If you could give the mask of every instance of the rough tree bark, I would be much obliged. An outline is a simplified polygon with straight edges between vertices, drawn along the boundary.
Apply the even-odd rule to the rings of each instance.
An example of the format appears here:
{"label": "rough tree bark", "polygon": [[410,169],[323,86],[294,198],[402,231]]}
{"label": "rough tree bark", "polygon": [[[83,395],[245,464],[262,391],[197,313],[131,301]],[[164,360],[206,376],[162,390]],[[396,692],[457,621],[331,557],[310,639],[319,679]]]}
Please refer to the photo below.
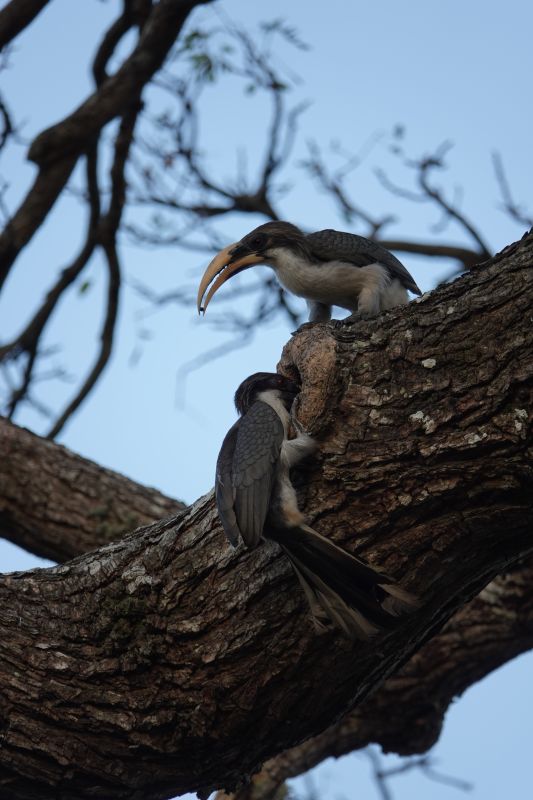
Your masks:
{"label": "rough tree bark", "polygon": [[406,755],[426,752],[439,738],[445,713],[451,702],[475,683],[514,657],[533,647],[533,562],[530,558],[507,573],[494,579],[482,592],[454,615],[441,632],[424,645],[397,673],[352,712],[320,734],[266,762],[261,770],[233,794],[218,792],[216,800],[273,800],[285,797],[285,781],[309,770],[329,757],[339,757],[378,741],[384,750]]}
{"label": "rough tree bark", "polygon": [[185,504],[166,497],[156,490],[141,486],[119,474],[98,465],[0,418],[0,536],[38,556],[62,562],[113,541],[135,528],[176,513],[185,508]]}
{"label": "rough tree bark", "polygon": [[[324,730],[348,710],[372,708],[363,738],[408,753],[433,740],[445,691],[435,691],[433,704],[417,696],[414,677],[426,658],[455,660],[445,677],[448,694],[502,661],[531,645],[531,605],[517,565],[533,548],[531,443],[533,239],[531,235],[487,265],[409,306],[365,323],[304,327],[285,348],[280,368],[303,379],[298,415],[320,440],[320,456],[301,473],[302,500],[314,525],[393,575],[423,598],[422,608],[393,633],[353,647],[334,633],[316,636],[291,569],[272,543],[251,552],[227,548],[209,494],[177,518],[153,525],[57,568],[5,576],[0,581],[0,785],[5,798],[55,797],[162,798],[189,790],[231,789],[265,760]],[[513,568],[508,604],[515,624],[501,625],[492,650],[475,637],[476,615],[465,628],[449,626],[457,649],[450,649],[446,631],[429,641],[448,618],[496,576]],[[396,725],[390,704],[416,703],[412,717],[420,721],[412,739]],[[468,679],[464,649],[479,659]],[[487,589],[474,603],[487,602]],[[403,673],[390,677],[411,658]]]}

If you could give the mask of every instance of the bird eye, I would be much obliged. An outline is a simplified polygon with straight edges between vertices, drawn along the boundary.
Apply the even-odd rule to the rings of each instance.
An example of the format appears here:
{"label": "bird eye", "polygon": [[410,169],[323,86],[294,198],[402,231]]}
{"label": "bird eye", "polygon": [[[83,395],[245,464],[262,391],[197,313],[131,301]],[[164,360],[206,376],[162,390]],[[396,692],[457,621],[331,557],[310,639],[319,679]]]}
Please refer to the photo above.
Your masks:
{"label": "bird eye", "polygon": [[265,241],[265,237],[262,235],[257,235],[255,236],[254,236],[250,243],[251,247],[255,249],[259,249],[260,248],[264,245]]}

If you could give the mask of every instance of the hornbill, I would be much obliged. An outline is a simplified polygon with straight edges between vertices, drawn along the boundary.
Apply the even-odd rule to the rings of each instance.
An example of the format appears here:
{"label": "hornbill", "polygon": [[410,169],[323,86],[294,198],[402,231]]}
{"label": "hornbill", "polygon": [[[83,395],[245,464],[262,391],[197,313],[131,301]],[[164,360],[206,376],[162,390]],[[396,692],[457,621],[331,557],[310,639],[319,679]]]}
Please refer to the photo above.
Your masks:
{"label": "hornbill", "polygon": [[[273,268],[282,286],[289,291],[307,300],[311,322],[325,322],[331,318],[331,306],[336,305],[365,317],[372,316],[383,310],[408,302],[407,290],[417,294],[421,292],[411,275],[394,255],[380,245],[361,236],[329,229],[306,234],[293,224],[275,220],[259,226],[238,242],[232,244],[220,251],[207,267],[200,284],[197,301],[198,312],[205,311],[213,295],[230,277],[254,265],[267,264]],[[208,285],[215,279],[204,300]]]}
{"label": "hornbill", "polygon": [[390,577],[375,570],[307,525],[297,503],[296,493],[290,479],[290,469],[315,449],[315,441],[292,419],[297,435],[289,440],[290,414],[291,405],[301,389],[295,382],[279,374],[259,372],[247,377],[235,392],[235,404],[240,417],[226,435],[217,461],[215,486],[217,507],[227,538],[236,547],[241,538],[248,548],[254,548],[262,538],[276,541],[288,557],[304,591],[317,627],[323,630],[329,621],[335,623],[350,639],[365,639],[377,633],[380,629],[394,627],[399,614],[412,611],[418,606],[415,598],[392,581]]}

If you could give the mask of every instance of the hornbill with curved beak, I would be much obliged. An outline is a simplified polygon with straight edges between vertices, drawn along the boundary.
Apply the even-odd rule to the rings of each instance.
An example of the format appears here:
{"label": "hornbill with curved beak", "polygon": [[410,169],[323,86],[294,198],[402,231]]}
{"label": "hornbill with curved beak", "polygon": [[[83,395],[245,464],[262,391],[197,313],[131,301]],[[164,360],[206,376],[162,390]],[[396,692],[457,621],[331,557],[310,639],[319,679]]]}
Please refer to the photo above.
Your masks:
{"label": "hornbill with curved beak", "polygon": [[310,322],[323,322],[331,319],[331,305],[339,306],[365,317],[372,316],[383,310],[408,302],[408,290],[416,294],[421,292],[412,276],[394,255],[377,243],[357,235],[329,229],[307,234],[289,222],[274,221],[259,226],[240,241],[232,244],[220,251],[210,263],[201,280],[197,301],[198,311],[205,311],[215,292],[231,277],[254,265],[267,264],[273,268],[282,286],[289,291],[306,299],[310,308]]}
{"label": "hornbill with curved beak", "polygon": [[323,629],[328,621],[333,622],[351,639],[366,639],[382,629],[393,627],[399,614],[412,611],[418,606],[415,598],[395,584],[391,578],[375,570],[307,525],[297,503],[296,493],[290,479],[290,469],[315,449],[314,440],[293,420],[297,437],[289,440],[290,408],[301,388],[290,379],[278,374],[260,372],[249,377],[236,389],[235,402],[240,418],[226,434],[217,462],[215,487],[218,510],[227,538],[235,547],[242,538],[247,548],[254,548],[262,538],[276,541],[288,557],[304,591],[316,624]]}

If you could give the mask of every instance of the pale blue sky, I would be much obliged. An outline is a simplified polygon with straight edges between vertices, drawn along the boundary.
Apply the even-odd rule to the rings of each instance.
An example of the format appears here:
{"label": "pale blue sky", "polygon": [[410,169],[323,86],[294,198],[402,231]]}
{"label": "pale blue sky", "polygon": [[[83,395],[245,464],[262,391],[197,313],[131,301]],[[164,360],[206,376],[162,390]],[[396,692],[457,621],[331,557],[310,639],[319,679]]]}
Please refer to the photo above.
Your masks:
{"label": "pale blue sky", "polygon": [[[532,5],[512,0],[504,5],[452,0],[446,4],[429,2],[356,4],[343,0],[314,4],[300,0],[263,4],[226,0],[218,4],[225,14],[244,25],[283,16],[312,47],[308,53],[281,48],[281,57],[302,79],[294,98],[311,100],[287,176],[295,185],[282,204],[285,217],[307,228],[343,227],[332,204],[297,168],[309,136],[326,145],[336,139],[355,152],[376,131],[390,131],[398,122],[406,125],[408,148],[414,156],[430,150],[447,138],[456,143],[449,157],[450,177],[443,175],[443,184],[464,188],[463,206],[496,251],[524,233],[503,214],[489,155],[495,149],[502,152],[515,196],[531,207],[533,122],[530,107]],[[58,439],[84,456],[190,502],[211,487],[215,460],[224,433],[234,420],[232,393],[240,381],[254,370],[274,368],[291,327],[282,322],[259,331],[250,346],[189,376],[184,406],[177,402],[176,372],[181,364],[223,340],[220,333],[190,310],[171,307],[140,322],[136,315],[144,306],[131,291],[126,291],[120,313],[120,329],[115,354],[98,387]],[[531,655],[516,661],[473,689],[450,710],[437,751],[442,769],[473,781],[475,800],[499,800],[504,791],[517,797],[528,796],[528,754],[532,737],[530,687]],[[117,1],[74,3],[70,0],[56,0],[17,41],[10,72],[2,74],[2,89],[29,139],[70,111],[90,89],[88,66],[99,32],[120,5]],[[80,212],[72,198],[59,202],[46,227],[21,256],[0,309],[0,340],[15,334],[80,241]],[[250,165],[256,164],[265,126],[262,102],[245,98],[230,84],[209,91],[203,104],[204,142],[214,175],[232,175],[238,146],[246,148]],[[100,299],[105,288],[98,261],[90,267],[91,290],[82,296],[73,291],[47,332],[47,344],[63,343],[63,359],[74,379],[81,380],[92,363],[100,320]],[[353,177],[353,197],[374,212],[395,211],[400,221],[386,232],[390,237],[427,239],[438,215],[425,206],[399,204],[379,187],[372,170],[386,155],[377,149]],[[140,250],[125,242],[121,253],[126,272],[159,290],[195,281],[207,262],[202,256],[168,249]],[[366,764],[353,755],[337,766],[326,765],[319,771],[323,798],[376,796],[365,776]],[[20,164],[20,152],[13,148],[0,162],[0,172],[11,184],[7,200],[13,205],[29,185],[34,167]],[[397,779],[394,798],[449,798],[458,792],[415,776]],[[407,256],[401,256],[424,290],[450,269]],[[0,544],[2,569],[24,569],[39,562],[9,545]],[[218,231],[231,242],[253,227],[251,221],[234,216],[217,224]],[[136,368],[129,367],[134,332],[141,324],[153,333]],[[75,385],[43,385],[43,399],[60,410]],[[40,433],[48,425],[27,408],[17,420]],[[190,23],[219,20],[215,8],[197,10]],[[459,243],[467,241],[462,231],[452,228],[441,238]]]}

